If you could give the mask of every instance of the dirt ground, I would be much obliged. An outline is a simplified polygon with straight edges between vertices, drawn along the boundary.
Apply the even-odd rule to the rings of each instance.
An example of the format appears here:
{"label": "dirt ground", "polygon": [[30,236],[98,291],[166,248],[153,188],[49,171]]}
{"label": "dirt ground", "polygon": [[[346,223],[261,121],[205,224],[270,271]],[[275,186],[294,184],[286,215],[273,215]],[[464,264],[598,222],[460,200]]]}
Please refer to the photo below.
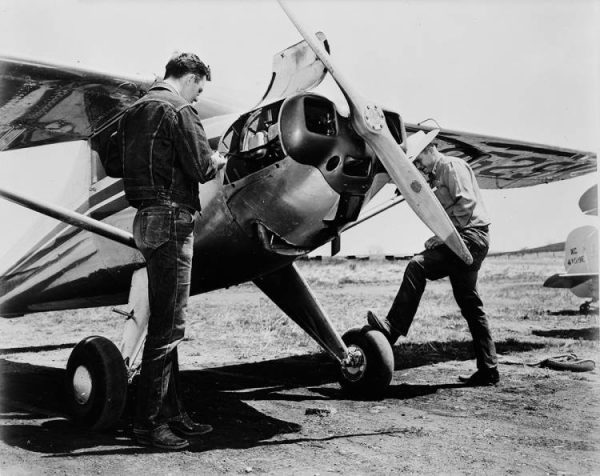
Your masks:
{"label": "dirt ground", "polygon": [[[19,319],[0,321],[0,474],[163,474],[392,474],[598,474],[600,470],[599,394],[600,382],[598,370],[584,373],[563,372],[525,365],[568,351],[598,361],[598,317],[569,315],[579,301],[553,290],[538,290],[542,264],[491,258],[486,277],[482,277],[481,285],[497,342],[502,380],[497,387],[467,388],[457,384],[456,376],[474,370],[467,328],[452,304],[447,283],[434,283],[429,287],[413,333],[394,347],[396,366],[393,381],[382,401],[347,400],[336,382],[336,366],[253,286],[243,286],[191,298],[188,338],[181,347],[185,404],[195,418],[214,425],[214,432],[196,440],[183,452],[167,453],[139,447],[130,438],[131,426],[127,416],[116,431],[96,434],[73,426],[64,416],[62,381],[67,355],[78,340],[90,334],[103,334],[118,340],[121,324],[105,309],[29,315]],[[402,265],[396,265],[390,278],[373,278],[368,284],[348,278],[330,280],[326,276],[356,275],[361,269],[307,264],[302,269],[339,330],[362,323],[365,308],[385,309],[393,297]]]}

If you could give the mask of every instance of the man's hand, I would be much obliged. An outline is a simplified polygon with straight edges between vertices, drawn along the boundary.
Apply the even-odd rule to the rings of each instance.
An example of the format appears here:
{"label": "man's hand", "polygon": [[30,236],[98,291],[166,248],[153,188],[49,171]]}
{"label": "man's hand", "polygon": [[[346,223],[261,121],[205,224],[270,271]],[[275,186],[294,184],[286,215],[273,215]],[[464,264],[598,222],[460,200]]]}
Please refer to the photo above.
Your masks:
{"label": "man's hand", "polygon": [[424,245],[426,250],[432,249],[439,246],[443,244],[442,240],[436,236],[433,236],[427,240]]}
{"label": "man's hand", "polygon": [[224,167],[227,162],[227,158],[222,155],[217,151],[216,151],[212,154],[211,158],[213,166],[217,171]]}

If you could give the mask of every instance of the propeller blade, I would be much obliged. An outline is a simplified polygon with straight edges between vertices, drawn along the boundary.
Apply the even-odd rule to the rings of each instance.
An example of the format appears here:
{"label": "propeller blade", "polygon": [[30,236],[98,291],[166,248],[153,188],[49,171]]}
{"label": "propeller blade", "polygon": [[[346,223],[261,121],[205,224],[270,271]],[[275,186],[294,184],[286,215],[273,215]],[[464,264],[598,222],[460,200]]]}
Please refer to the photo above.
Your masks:
{"label": "propeller blade", "polygon": [[389,175],[404,197],[409,205],[426,226],[466,263],[471,264],[473,259],[465,244],[440,203],[423,177],[393,137],[387,126],[382,108],[364,99],[353,87],[350,82],[333,63],[330,57],[313,35],[309,35],[282,0],[278,0],[285,13],[331,74],[348,101],[351,111],[351,118],[354,129],[374,151]]}

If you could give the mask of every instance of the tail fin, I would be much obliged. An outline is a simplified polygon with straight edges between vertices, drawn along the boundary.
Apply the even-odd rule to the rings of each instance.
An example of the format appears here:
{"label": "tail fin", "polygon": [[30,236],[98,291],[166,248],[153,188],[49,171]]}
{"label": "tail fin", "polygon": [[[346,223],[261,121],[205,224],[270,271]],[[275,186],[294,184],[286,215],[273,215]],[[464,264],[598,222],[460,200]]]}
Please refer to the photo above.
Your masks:
{"label": "tail fin", "polygon": [[588,225],[574,229],[568,236],[565,245],[564,266],[568,274],[579,273],[598,273],[598,229],[594,226]]}

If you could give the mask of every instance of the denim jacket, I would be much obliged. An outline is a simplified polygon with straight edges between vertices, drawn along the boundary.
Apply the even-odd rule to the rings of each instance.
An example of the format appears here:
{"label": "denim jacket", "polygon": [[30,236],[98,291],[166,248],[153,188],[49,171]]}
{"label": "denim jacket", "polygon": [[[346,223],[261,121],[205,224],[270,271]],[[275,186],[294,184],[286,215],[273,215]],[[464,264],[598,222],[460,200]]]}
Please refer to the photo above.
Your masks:
{"label": "denim jacket", "polygon": [[167,83],[159,82],[150,88],[147,94],[130,107],[121,118],[117,134],[118,146],[123,166],[124,186],[126,197],[132,206],[138,207],[142,201],[164,200],[173,201],[197,210],[201,210],[198,185],[214,178],[216,173],[211,158],[212,152],[196,110]]}

